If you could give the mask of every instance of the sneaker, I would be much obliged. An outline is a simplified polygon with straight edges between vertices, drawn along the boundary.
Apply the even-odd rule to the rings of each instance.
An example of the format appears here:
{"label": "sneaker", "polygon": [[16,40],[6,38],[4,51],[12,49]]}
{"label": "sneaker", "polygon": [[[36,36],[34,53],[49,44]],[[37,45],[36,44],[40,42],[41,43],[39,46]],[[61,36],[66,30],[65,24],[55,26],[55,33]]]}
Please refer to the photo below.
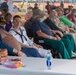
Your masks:
{"label": "sneaker", "polygon": [[72,51],[72,54],[75,55],[76,55],[76,53]]}
{"label": "sneaker", "polygon": [[76,53],[72,51],[72,57],[76,57]]}

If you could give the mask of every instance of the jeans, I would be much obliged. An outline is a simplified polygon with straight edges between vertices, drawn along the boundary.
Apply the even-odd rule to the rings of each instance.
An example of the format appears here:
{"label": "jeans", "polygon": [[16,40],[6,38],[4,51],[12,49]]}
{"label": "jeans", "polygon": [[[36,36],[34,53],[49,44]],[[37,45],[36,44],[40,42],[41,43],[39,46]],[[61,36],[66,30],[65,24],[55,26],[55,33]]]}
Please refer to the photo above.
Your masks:
{"label": "jeans", "polygon": [[20,50],[28,56],[26,57],[41,57],[39,53],[36,49],[32,48],[22,48],[22,50]]}

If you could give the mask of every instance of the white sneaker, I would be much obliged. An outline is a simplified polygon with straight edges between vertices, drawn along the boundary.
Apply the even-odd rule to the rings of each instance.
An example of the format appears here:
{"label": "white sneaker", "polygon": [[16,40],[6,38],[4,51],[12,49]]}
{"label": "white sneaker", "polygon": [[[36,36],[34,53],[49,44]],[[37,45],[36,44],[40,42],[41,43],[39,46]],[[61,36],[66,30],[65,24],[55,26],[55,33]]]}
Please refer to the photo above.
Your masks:
{"label": "white sneaker", "polygon": [[76,55],[76,53],[72,51],[72,54]]}
{"label": "white sneaker", "polygon": [[72,57],[76,57],[76,53],[72,51]]}

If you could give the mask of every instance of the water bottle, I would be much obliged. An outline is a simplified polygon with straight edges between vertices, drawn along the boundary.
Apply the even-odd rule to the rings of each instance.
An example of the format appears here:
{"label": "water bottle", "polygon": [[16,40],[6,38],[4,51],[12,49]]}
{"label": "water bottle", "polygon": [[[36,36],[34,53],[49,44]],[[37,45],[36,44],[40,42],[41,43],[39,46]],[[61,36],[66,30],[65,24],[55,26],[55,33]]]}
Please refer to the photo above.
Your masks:
{"label": "water bottle", "polygon": [[51,62],[52,56],[50,50],[48,50],[46,60],[46,65],[48,70],[50,70],[51,69],[52,61]]}

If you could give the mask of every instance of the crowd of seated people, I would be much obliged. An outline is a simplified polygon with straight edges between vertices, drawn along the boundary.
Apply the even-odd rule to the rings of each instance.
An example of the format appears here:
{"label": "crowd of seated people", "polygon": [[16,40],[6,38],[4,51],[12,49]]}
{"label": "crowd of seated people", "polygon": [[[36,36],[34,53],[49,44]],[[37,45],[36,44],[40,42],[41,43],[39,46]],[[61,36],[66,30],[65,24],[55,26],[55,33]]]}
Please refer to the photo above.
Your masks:
{"label": "crowd of seated people", "polygon": [[[51,50],[51,47],[58,51],[61,55],[63,59],[70,59],[74,57],[76,57],[76,53],[74,52],[76,49],[75,43],[76,41],[75,37],[76,33],[75,26],[75,22],[73,22],[73,20],[69,18],[69,15],[74,11],[73,15],[75,19],[74,12],[75,14],[75,9],[73,9],[66,17],[63,12],[64,9],[59,7],[59,8],[49,11],[49,13],[47,17],[43,11],[35,9],[34,15],[32,11],[30,12],[29,10],[26,14],[26,21],[22,27],[21,23],[22,25],[21,20],[21,19],[20,15],[14,15],[13,20],[14,21],[11,21],[12,15],[8,12],[4,14],[3,13],[0,17],[0,45],[1,43],[0,48],[6,48],[8,50],[8,54],[11,55],[21,56],[34,57],[46,57],[47,55],[47,51],[48,53],[47,49],[45,49],[40,45],[37,44],[29,39],[30,35],[32,35],[33,39],[37,37],[40,38],[44,38],[44,44],[46,43],[50,48]],[[45,19],[45,15],[46,17]],[[36,40],[38,40],[37,38]]]}
{"label": "crowd of seated people", "polygon": [[[66,48],[66,50],[68,51],[68,50],[71,51],[71,56],[70,57],[72,57],[74,53],[73,52],[75,50],[75,42],[74,42],[75,41],[74,38],[76,37],[71,35],[71,32],[74,32],[72,34],[74,33],[75,34],[76,31],[74,30],[74,28],[71,28],[63,23],[60,19],[59,16],[58,16],[57,15],[55,16],[55,13],[57,14],[58,12],[55,11],[55,10],[51,11],[48,18],[49,20],[48,20],[46,25],[48,25],[51,28],[51,31],[53,34],[58,34],[56,36],[54,35],[54,37],[56,37],[56,38],[51,38],[51,39],[58,40],[58,41],[61,40],[61,42],[63,42],[64,43],[65,48],[63,48],[65,52],[65,48]],[[47,18],[45,21],[44,18],[43,18],[44,16],[42,17],[41,15],[39,15],[39,13],[37,13],[38,11],[36,12],[36,14],[32,15],[35,16],[34,18],[33,23],[31,22],[32,23],[33,29],[35,34],[37,34],[38,37],[43,37],[43,38],[47,38],[50,39],[50,37],[47,36],[47,35],[41,32],[42,28],[43,28],[43,31],[47,29],[50,30],[45,26],[42,27],[40,25],[39,22],[41,22],[44,21],[46,23]],[[69,58],[67,56],[64,56],[64,55],[66,55],[66,52],[60,54],[63,56],[63,58]],[[58,24],[56,23],[57,21],[56,20],[57,19],[59,22]],[[67,44],[66,44],[66,41],[65,40],[67,40],[68,41]],[[59,46],[55,42],[55,45]],[[68,43],[71,41],[70,45]],[[56,47],[53,44],[54,48]],[[45,33],[47,33],[48,34],[46,30]],[[69,47],[70,49],[67,48],[67,47]],[[60,50],[62,53],[63,51],[61,51],[61,49]],[[58,47],[58,50],[59,50],[59,47]],[[40,30],[39,32],[37,31]],[[62,12],[62,14],[64,13]],[[61,24],[59,24],[60,22]],[[38,29],[39,27],[40,29]],[[49,33],[50,31],[48,31]],[[66,34],[68,32],[68,34]],[[68,44],[68,46],[66,46]],[[62,54],[64,54],[64,55],[62,55]],[[62,8],[61,11],[62,11]],[[52,43],[52,42],[49,42]],[[54,30],[56,30],[54,31]],[[64,35],[62,36],[62,35]],[[44,37],[44,36],[46,36]],[[67,39],[67,38],[69,38]],[[70,39],[72,39],[70,40]],[[70,45],[72,45],[70,46]],[[70,47],[72,47],[70,48]],[[71,49],[71,48],[73,48]],[[60,9],[59,9],[60,10]],[[55,13],[54,12],[55,12]],[[54,13],[54,14],[53,13]],[[36,16],[35,16],[36,15]],[[67,17],[66,17],[67,18]],[[30,20],[30,19],[29,19]],[[27,21],[26,21],[27,22]],[[43,24],[42,24],[43,25]],[[60,26],[59,26],[60,25]],[[40,27],[39,26],[40,26]],[[37,30],[36,29],[37,29]],[[41,29],[41,30],[40,29]],[[65,41],[65,42],[64,42]],[[65,44],[66,44],[66,45]],[[57,47],[56,48],[57,48]],[[57,49],[56,50],[57,50]],[[76,54],[75,55],[76,55]]]}
{"label": "crowd of seated people", "polygon": [[45,48],[44,50],[42,46],[35,43],[31,40],[29,38],[27,35],[25,28],[21,26],[21,17],[19,15],[15,15],[13,18],[13,25],[9,32],[9,33],[15,37],[19,42],[21,44],[22,48],[29,48],[33,50],[34,49],[38,50],[39,54],[43,57],[46,57],[47,55],[47,50]]}
{"label": "crowd of seated people", "polygon": [[[29,57],[46,57],[47,56],[47,52],[49,52],[45,49],[43,49],[43,47],[34,43],[34,42],[29,39],[26,33],[26,31],[23,27],[19,26],[21,25],[21,17],[19,15],[15,15],[13,18],[13,22],[11,24],[12,24],[14,25],[10,25],[11,18],[13,16],[9,13],[7,13],[4,17],[0,17],[0,32],[2,40],[3,43],[8,44],[6,46],[2,45],[2,48],[6,48],[8,50],[9,46],[12,50],[10,52],[8,51],[8,54],[11,55],[16,55],[14,54],[13,53],[13,47],[17,52],[16,56],[17,55],[19,54],[22,55],[20,56],[25,55]],[[9,34],[8,32],[10,29],[11,31],[13,27],[13,30],[17,32],[17,33],[16,33],[11,34],[13,33]],[[21,35],[22,36],[19,35],[20,33]],[[7,25],[7,29],[6,27]],[[15,35],[17,34],[17,36]],[[11,36],[12,35],[14,36]]]}
{"label": "crowd of seated people", "polygon": [[1,42],[0,48],[6,48],[8,50],[8,54],[11,55],[16,55],[23,56],[27,55],[29,57],[41,57],[41,56],[37,50],[32,48],[23,48],[21,44],[10,34],[5,30],[5,24],[6,26],[5,22],[6,23],[4,19],[1,17],[0,18],[0,37],[1,35],[0,44]]}
{"label": "crowd of seated people", "polygon": [[[69,58],[72,58],[72,50],[75,50],[75,43],[74,43],[74,40],[72,36],[68,36],[67,34],[66,36],[63,36],[63,34],[60,32],[59,31],[56,31],[56,30],[54,31],[54,30],[51,30],[51,28],[44,22],[44,18],[43,17],[44,17],[44,15],[43,12],[40,11],[39,12],[37,11],[37,13],[34,15],[34,18],[35,20],[33,21],[32,26],[33,27],[33,32],[34,32],[34,34],[36,34],[38,37],[42,37],[45,38],[46,40],[45,40],[46,43],[50,43],[54,49],[55,48],[62,55],[62,58],[66,59],[67,58],[69,59]],[[59,35],[57,35],[58,33]],[[61,35],[59,36],[59,35]],[[60,37],[61,36],[61,37]],[[70,39],[71,39],[71,40]]]}

